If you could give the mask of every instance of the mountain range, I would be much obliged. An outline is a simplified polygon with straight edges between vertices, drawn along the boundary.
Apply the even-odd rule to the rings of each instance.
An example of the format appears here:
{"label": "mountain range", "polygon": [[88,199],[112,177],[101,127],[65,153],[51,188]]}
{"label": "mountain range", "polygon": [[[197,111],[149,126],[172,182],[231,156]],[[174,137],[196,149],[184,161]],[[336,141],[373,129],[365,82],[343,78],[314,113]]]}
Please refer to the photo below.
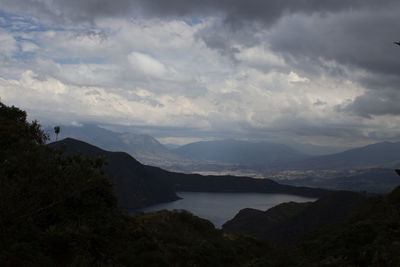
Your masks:
{"label": "mountain range", "polygon": [[[236,175],[251,173],[260,176],[267,170],[327,170],[379,168],[394,168],[400,166],[400,142],[382,142],[348,150],[338,153],[328,155],[312,156],[306,154],[287,145],[267,142],[256,142],[233,140],[206,141],[191,143],[172,149],[168,149],[154,138],[148,135],[129,133],[120,133],[105,129],[95,125],[88,124],[80,126],[61,126],[60,139],[69,137],[81,140],[103,148],[110,151],[125,151],[142,163],[160,167],[170,170],[191,173],[231,173]],[[56,139],[52,129],[48,129],[52,140]]]}
{"label": "mountain range", "polygon": [[180,147],[171,151],[183,157],[199,160],[208,160],[217,162],[232,163],[248,165],[268,166],[269,165],[277,162],[281,163],[286,162],[296,161],[308,158],[309,156],[293,149],[285,145],[266,142],[253,142],[234,140],[222,140],[218,141],[207,141],[191,143]]}
{"label": "mountain range", "polygon": [[282,168],[287,169],[298,169],[302,170],[309,169],[351,169],[374,168],[381,167],[394,168],[400,166],[400,142],[382,142],[374,144],[352,149],[339,153],[329,155],[312,157],[302,160],[281,165]]}
{"label": "mountain range", "polygon": [[157,167],[143,165],[128,154],[124,152],[110,152],[84,142],[70,138],[65,139],[48,145],[63,149],[66,155],[81,154],[85,156],[97,157],[103,156],[107,162],[103,168],[105,174],[115,185],[115,192],[118,197],[118,205],[122,208],[138,208],[147,206],[158,203],[172,201],[178,199],[175,192],[180,191],[207,192],[253,192],[276,193],[284,193],[312,197],[319,197],[328,193],[328,190],[314,188],[298,187],[287,185],[282,185],[269,179],[256,179],[247,177],[225,176],[204,176],[197,174],[187,174],[170,172]]}
{"label": "mountain range", "polygon": [[264,142],[253,142],[233,140],[222,140],[220,141],[207,141],[192,143],[183,146],[172,150],[172,151],[181,156],[199,160],[209,160],[217,162],[234,163],[246,165],[256,165],[265,169],[271,168],[285,170],[325,170],[356,169],[379,168],[395,168],[400,166],[400,142],[382,142],[351,149],[338,153],[328,155],[312,156],[306,154],[298,151],[286,145]]}

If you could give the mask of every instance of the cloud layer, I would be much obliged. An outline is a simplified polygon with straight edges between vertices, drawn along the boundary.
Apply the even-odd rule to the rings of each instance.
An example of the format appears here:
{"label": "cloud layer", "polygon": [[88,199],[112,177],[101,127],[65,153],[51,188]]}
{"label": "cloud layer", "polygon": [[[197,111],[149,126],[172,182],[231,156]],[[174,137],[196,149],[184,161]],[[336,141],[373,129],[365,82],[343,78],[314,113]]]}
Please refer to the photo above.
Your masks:
{"label": "cloud layer", "polygon": [[319,144],[340,144],[355,145],[400,137],[399,121],[400,48],[392,43],[399,38],[400,26],[397,22],[400,5],[397,1],[319,1],[315,0],[271,1],[207,1],[140,1],[116,0],[66,1],[0,0],[0,97],[5,103],[17,105],[29,110],[33,117],[40,118],[43,123],[93,122],[137,127],[165,140],[203,138],[239,138],[276,140],[282,142],[289,140]]}

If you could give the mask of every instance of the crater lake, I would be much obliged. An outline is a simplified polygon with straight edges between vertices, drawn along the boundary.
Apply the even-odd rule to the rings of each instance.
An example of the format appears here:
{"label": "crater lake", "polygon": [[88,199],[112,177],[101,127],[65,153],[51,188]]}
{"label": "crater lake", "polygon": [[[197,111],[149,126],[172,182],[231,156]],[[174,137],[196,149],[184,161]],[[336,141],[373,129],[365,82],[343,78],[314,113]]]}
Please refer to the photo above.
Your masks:
{"label": "crater lake", "polygon": [[281,203],[293,201],[294,202],[307,202],[314,201],[317,199],[293,195],[285,194],[252,193],[233,193],[199,192],[177,192],[177,195],[182,198],[182,199],[171,202],[159,204],[140,209],[135,210],[132,212],[149,212],[163,210],[186,210],[197,216],[211,221],[217,228],[221,228],[222,224],[231,219],[243,208],[252,208],[264,211]]}

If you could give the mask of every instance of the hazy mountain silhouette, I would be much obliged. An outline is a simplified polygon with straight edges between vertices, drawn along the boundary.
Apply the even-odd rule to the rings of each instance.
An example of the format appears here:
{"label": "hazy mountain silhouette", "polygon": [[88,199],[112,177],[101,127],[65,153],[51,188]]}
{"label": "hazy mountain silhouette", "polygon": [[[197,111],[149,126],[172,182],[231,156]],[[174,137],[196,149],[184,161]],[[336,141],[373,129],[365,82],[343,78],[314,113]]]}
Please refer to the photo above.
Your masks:
{"label": "hazy mountain silhouette", "polygon": [[230,233],[250,235],[255,238],[266,242],[272,245],[287,245],[292,243],[305,234],[336,222],[342,221],[353,211],[361,205],[368,197],[364,194],[346,191],[338,191],[327,195],[314,202],[302,203],[289,202],[278,205],[266,211],[262,211],[248,208],[240,211],[234,218],[223,225],[223,230]]}
{"label": "hazy mountain silhouette", "polygon": [[335,146],[331,146],[315,145],[307,143],[299,143],[288,141],[290,142],[288,142],[284,144],[298,151],[307,155],[313,156],[317,156],[328,155],[342,152],[347,150],[351,148],[349,147]]}
{"label": "hazy mountain silhouette", "polygon": [[184,157],[200,160],[206,160],[220,162],[253,165],[266,165],[279,162],[280,163],[308,158],[308,156],[285,145],[277,144],[266,142],[252,142],[233,140],[222,140],[218,141],[206,141],[191,143],[173,150],[176,153]]}
{"label": "hazy mountain silhouette", "polygon": [[[185,161],[184,159],[174,154],[155,139],[149,135],[129,133],[119,133],[108,130],[92,124],[86,124],[81,126],[61,126],[61,130],[59,136],[59,140],[65,138],[74,138],[103,148],[110,151],[123,151],[128,153],[144,164],[148,164],[160,166],[175,164],[177,162]],[[53,129],[49,129],[48,131],[52,137],[53,133]],[[50,139],[55,141],[55,138]]]}
{"label": "hazy mountain silhouette", "polygon": [[382,142],[380,143],[373,144],[358,148],[351,149],[343,152],[324,156],[317,156],[298,161],[280,165],[281,169],[297,169],[301,170],[312,169],[351,169],[370,168],[385,167],[392,168],[400,165],[400,142],[392,143],[394,142]]}

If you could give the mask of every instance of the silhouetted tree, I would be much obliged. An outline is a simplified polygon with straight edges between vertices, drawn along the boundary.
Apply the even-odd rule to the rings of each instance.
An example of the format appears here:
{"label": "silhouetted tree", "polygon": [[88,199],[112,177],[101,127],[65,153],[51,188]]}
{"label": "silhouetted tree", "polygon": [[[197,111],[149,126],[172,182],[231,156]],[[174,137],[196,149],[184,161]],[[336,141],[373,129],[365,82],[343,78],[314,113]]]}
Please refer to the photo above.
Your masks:
{"label": "silhouetted tree", "polygon": [[55,126],[54,129],[56,136],[56,142],[58,140],[58,136],[60,132],[60,126]]}

